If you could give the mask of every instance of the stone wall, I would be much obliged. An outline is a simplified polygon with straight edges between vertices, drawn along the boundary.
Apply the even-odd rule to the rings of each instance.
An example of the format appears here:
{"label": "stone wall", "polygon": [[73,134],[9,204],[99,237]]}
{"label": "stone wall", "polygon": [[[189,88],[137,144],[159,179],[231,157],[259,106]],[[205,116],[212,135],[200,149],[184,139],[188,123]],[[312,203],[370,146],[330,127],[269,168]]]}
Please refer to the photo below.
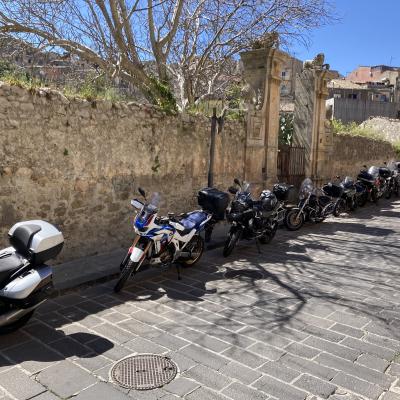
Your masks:
{"label": "stone wall", "polygon": [[352,136],[343,134],[334,135],[334,142],[332,158],[333,162],[332,177],[338,175],[343,176],[349,176],[356,177],[363,165],[371,166],[374,165],[380,166],[385,161],[390,161],[398,158],[393,148],[390,143],[383,141],[375,140],[359,136]]}
{"label": "stone wall", "polygon": [[[131,103],[113,103],[105,101],[89,101],[78,99],[68,99],[56,92],[43,90],[33,91],[0,83],[0,148],[2,152],[0,167],[0,243],[3,247],[7,243],[6,232],[18,220],[41,218],[59,225],[67,240],[60,261],[103,252],[128,245],[132,237],[130,200],[141,186],[149,192],[158,191],[162,196],[161,211],[183,212],[196,207],[195,195],[199,188],[206,186],[209,153],[210,122],[207,118],[195,117],[169,116],[153,107]],[[226,189],[235,176],[242,177],[244,173],[245,129],[242,123],[226,122],[222,133],[216,136],[215,186]]]}

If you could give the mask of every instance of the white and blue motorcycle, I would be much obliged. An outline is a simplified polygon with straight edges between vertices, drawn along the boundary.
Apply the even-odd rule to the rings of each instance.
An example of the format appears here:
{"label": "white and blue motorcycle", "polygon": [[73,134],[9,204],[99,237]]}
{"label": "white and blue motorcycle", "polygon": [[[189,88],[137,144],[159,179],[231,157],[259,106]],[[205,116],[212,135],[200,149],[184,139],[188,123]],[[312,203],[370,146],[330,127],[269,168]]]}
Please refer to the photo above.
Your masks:
{"label": "white and blue motorcycle", "polygon": [[146,195],[143,189],[139,188],[139,192],[144,199],[144,203],[137,199],[131,200],[131,204],[136,210],[133,226],[136,235],[132,245],[120,266],[121,272],[119,279],[113,291],[119,292],[130,277],[135,275],[144,263],[167,267],[175,263],[178,270],[178,278],[180,278],[179,265],[188,266],[195,264],[201,257],[204,250],[204,241],[200,234],[212,218],[212,214],[202,210],[193,211],[176,217],[173,213],[169,213],[167,217],[158,216],[158,208],[160,197],[158,193],[153,194],[150,201],[146,201]]}

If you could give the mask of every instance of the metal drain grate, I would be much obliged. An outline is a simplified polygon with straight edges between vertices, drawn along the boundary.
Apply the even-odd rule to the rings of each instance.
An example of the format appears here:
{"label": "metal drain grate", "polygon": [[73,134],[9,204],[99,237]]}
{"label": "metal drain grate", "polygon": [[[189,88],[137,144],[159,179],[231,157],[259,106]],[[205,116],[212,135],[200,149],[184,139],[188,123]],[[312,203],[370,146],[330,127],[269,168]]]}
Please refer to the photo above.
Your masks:
{"label": "metal drain grate", "polygon": [[113,380],[121,386],[125,388],[140,390],[148,390],[158,388],[172,381],[177,376],[177,366],[172,360],[167,357],[149,354],[143,354],[129,357],[120,361],[114,365],[111,371],[111,376]]}
{"label": "metal drain grate", "polygon": [[225,278],[229,279],[250,280],[262,279],[264,275],[260,272],[253,270],[248,269],[244,269],[242,270],[231,270],[227,271],[224,275]]}

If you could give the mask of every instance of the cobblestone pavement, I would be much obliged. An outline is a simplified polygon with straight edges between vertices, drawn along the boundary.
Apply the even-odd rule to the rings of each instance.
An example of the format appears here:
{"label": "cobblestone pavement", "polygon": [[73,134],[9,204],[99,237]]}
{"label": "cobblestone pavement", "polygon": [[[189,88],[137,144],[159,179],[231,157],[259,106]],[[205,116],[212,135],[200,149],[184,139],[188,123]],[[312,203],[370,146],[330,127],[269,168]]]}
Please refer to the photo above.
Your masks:
{"label": "cobblestone pavement", "polygon": [[[258,253],[254,243],[241,244],[229,259],[222,259],[221,248],[207,253],[198,266],[184,270],[182,280],[178,281],[174,270],[157,274],[145,280],[133,281],[120,296],[112,293],[113,282],[57,298],[42,306],[27,327],[16,334],[0,337],[0,398],[47,400],[73,397],[78,400],[127,399],[245,400],[250,399],[315,400],[400,399],[400,291],[399,259],[400,239],[400,201],[368,207],[358,211],[351,217],[331,220],[319,225],[309,225],[296,233],[280,230],[272,244],[262,247],[262,254]],[[176,379],[164,387],[150,391],[130,391],[110,383],[109,372],[115,361],[136,353],[168,354],[180,369]],[[224,278],[224,272],[243,269],[258,271],[261,276],[253,278]]]}

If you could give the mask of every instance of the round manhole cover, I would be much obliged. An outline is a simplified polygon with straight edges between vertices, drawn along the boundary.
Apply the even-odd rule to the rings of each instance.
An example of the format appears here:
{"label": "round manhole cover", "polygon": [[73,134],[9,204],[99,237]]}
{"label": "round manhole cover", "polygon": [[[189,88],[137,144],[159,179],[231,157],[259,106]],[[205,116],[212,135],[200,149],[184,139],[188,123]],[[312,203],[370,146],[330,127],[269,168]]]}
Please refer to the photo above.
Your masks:
{"label": "round manhole cover", "polygon": [[158,388],[172,381],[177,375],[177,365],[167,357],[156,355],[144,354],[130,357],[122,360],[115,364],[111,371],[111,376],[113,380],[121,386],[126,388],[140,390],[148,390]]}
{"label": "round manhole cover", "polygon": [[245,270],[230,270],[228,271],[224,274],[225,278],[229,279],[250,280],[262,279],[263,278],[263,274],[261,272],[253,270],[247,269],[243,269]]}

